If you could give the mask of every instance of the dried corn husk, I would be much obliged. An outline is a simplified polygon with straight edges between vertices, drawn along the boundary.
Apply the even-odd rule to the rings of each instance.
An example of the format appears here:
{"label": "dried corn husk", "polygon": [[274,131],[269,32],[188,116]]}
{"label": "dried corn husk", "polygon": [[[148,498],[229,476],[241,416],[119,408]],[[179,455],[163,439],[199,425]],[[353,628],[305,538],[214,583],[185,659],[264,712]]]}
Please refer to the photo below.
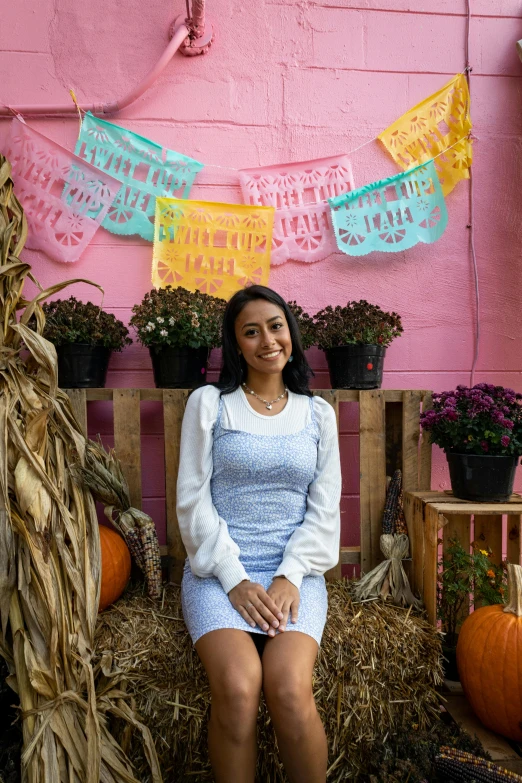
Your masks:
{"label": "dried corn husk", "polygon": [[363,575],[355,588],[356,599],[360,601],[379,597],[385,599],[390,598],[393,603],[399,606],[413,606],[420,609],[423,603],[412,594],[408,578],[401,561],[409,557],[409,541],[402,503],[402,474],[400,470],[396,470],[390,482],[388,487],[382,524],[383,533],[380,538],[380,547],[385,559],[369,573]]}
{"label": "dried corn husk", "polygon": [[157,533],[153,520],[141,510],[131,507],[129,487],[113,451],[106,452],[101,443],[87,441],[84,462],[75,464],[74,470],[90,488],[95,498],[105,505],[104,514],[118,529],[124,538],[134,559],[146,578],[148,593],[151,598],[158,598],[161,593],[161,561]]}
{"label": "dried corn husk", "polygon": [[[41,337],[45,319],[40,303],[75,280],[42,290],[18,255],[24,244],[27,228],[22,208],[13,192],[9,162],[0,154],[0,615],[1,627],[0,650],[10,669],[9,683],[20,696],[23,737],[22,778],[30,783],[138,783],[130,761],[110,731],[114,716],[141,732],[153,782],[162,780],[151,734],[134,713],[122,673],[112,667],[108,657],[94,670],[92,654],[99,596],[100,552],[98,525],[94,501],[88,488],[74,479],[67,467],[75,460],[85,459],[85,441],[66,394],[57,388],[56,353],[53,345]],[[22,293],[26,278],[31,278],[40,290],[32,300],[24,300]],[[33,315],[36,320],[36,332],[26,326]],[[25,346],[30,357],[26,362],[19,351]],[[24,309],[18,324],[15,314]]]}
{"label": "dried corn husk", "polygon": [[[367,767],[374,743],[383,741],[400,727],[414,722],[424,729],[438,718],[440,698],[436,689],[442,682],[440,634],[419,613],[379,601],[362,604],[354,603],[351,584],[344,579],[327,583],[329,603],[328,617],[314,673],[314,692],[320,714],[325,726],[329,749],[328,783],[367,779],[359,776]],[[99,616],[95,642],[97,656],[107,649],[114,649],[114,659],[128,678],[128,688],[145,723],[151,727],[166,783],[212,780],[206,742],[206,725],[209,712],[210,696],[207,678],[187,632],[181,612],[180,589],[170,584],[165,588],[162,603],[153,602],[138,591],[131,591]],[[286,781],[269,717],[262,699],[258,723],[258,783]],[[150,779],[140,748],[136,746],[131,753],[142,783],[149,783]]]}

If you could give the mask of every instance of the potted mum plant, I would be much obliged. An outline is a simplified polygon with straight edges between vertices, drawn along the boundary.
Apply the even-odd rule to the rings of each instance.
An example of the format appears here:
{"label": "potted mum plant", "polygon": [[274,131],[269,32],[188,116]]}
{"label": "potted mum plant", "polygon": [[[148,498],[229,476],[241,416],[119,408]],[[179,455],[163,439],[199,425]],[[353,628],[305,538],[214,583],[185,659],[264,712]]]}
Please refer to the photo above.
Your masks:
{"label": "potted mum plant", "polygon": [[334,308],[329,306],[319,311],[314,317],[317,345],[325,351],[329,369],[332,388],[369,389],[381,387],[384,359],[387,346],[403,332],[400,315],[394,312],[386,312],[364,300],[348,302],[345,307],[338,306]]}
{"label": "potted mum plant", "polygon": [[223,313],[226,305],[225,300],[200,292],[192,292],[181,287],[175,288],[168,286],[160,289],[153,289],[145,295],[141,303],[133,307],[130,323],[136,330],[139,342],[148,347],[152,361],[155,384],[159,388],[195,388],[205,383],[210,349],[220,345]]}
{"label": "potted mum plant", "polygon": [[127,345],[132,343],[128,330],[125,325],[112,314],[106,312],[91,302],[84,303],[72,296],[67,299],[44,303],[43,308],[46,319],[43,336],[54,344],[57,352],[58,366],[58,382],[61,388],[101,388],[105,386],[108,365],[111,351],[120,351]]}
{"label": "potted mum plant", "polygon": [[458,498],[481,502],[506,502],[512,494],[516,467],[522,451],[522,396],[511,389],[484,383],[480,383],[471,388],[461,385],[452,391],[433,394],[433,409],[421,414],[421,426],[431,435],[431,440],[445,451],[448,463],[453,494]]}

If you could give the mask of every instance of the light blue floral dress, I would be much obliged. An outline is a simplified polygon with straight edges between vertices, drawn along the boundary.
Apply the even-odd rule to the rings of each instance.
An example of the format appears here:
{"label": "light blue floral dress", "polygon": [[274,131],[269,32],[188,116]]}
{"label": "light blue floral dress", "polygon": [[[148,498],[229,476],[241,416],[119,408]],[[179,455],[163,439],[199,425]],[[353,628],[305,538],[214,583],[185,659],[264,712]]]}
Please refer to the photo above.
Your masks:
{"label": "light blue floral dress", "polygon": [[[319,441],[319,431],[314,410],[313,398],[310,398],[310,422],[300,432],[287,435],[262,435],[224,428],[221,423],[224,400],[221,396],[214,429],[212,478],[210,483],[212,500],[220,517],[226,521],[230,535],[240,548],[240,560],[252,581],[260,583],[267,590],[275,572],[281,563],[286,545],[295,529],[303,522],[307,505],[308,488],[313,480],[317,462],[317,445]],[[210,631],[227,628],[268,635],[260,628],[250,626],[232,605],[219,580],[215,577],[203,578],[193,575],[187,558],[182,581],[182,611],[193,643]],[[324,576],[304,576],[301,586],[298,621],[294,624],[289,620],[286,632],[299,631],[310,635],[320,644],[327,613],[327,595]]]}

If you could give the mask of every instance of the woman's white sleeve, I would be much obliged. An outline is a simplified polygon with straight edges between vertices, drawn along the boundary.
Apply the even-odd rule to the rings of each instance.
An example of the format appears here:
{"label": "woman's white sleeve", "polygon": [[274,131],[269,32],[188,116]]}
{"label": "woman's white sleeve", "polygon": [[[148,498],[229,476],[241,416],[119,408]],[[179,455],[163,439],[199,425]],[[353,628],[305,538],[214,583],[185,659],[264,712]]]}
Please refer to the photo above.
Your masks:
{"label": "woman's white sleeve", "polygon": [[274,576],[284,576],[299,589],[303,577],[309,575],[319,576],[337,564],[339,560],[341,473],[337,423],[333,408],[326,401],[315,397],[314,402],[320,433],[316,468],[313,481],[309,486],[306,512],[303,522],[292,534],[285,548],[283,559]]}
{"label": "woman's white sleeve", "polygon": [[180,453],[180,464],[177,483],[177,514],[181,536],[186,549],[192,572],[199,577],[217,577],[226,593],[242,581],[249,578],[239,559],[240,550],[229,534],[226,521],[220,518],[211,498],[210,483],[213,471],[212,449],[213,445],[213,431],[219,404],[219,391],[214,387],[202,387],[191,394],[187,403],[182,425]]}

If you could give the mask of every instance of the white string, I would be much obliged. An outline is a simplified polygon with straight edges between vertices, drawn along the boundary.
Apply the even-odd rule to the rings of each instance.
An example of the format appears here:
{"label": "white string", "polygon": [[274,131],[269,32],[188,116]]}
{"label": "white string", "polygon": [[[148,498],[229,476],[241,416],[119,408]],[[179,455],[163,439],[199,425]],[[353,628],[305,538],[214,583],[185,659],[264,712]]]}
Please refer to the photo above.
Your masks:
{"label": "white string", "polygon": [[[428,160],[422,162],[418,162],[417,165],[423,165],[431,160],[433,160],[447,152],[467,138],[478,138],[469,133],[460,138],[452,144],[445,148]],[[378,135],[353,149],[343,153],[349,157],[359,150],[368,145],[378,140]],[[239,172],[241,169],[213,164],[205,163],[203,168],[215,168],[228,171]],[[407,174],[407,170],[403,172]]]}

